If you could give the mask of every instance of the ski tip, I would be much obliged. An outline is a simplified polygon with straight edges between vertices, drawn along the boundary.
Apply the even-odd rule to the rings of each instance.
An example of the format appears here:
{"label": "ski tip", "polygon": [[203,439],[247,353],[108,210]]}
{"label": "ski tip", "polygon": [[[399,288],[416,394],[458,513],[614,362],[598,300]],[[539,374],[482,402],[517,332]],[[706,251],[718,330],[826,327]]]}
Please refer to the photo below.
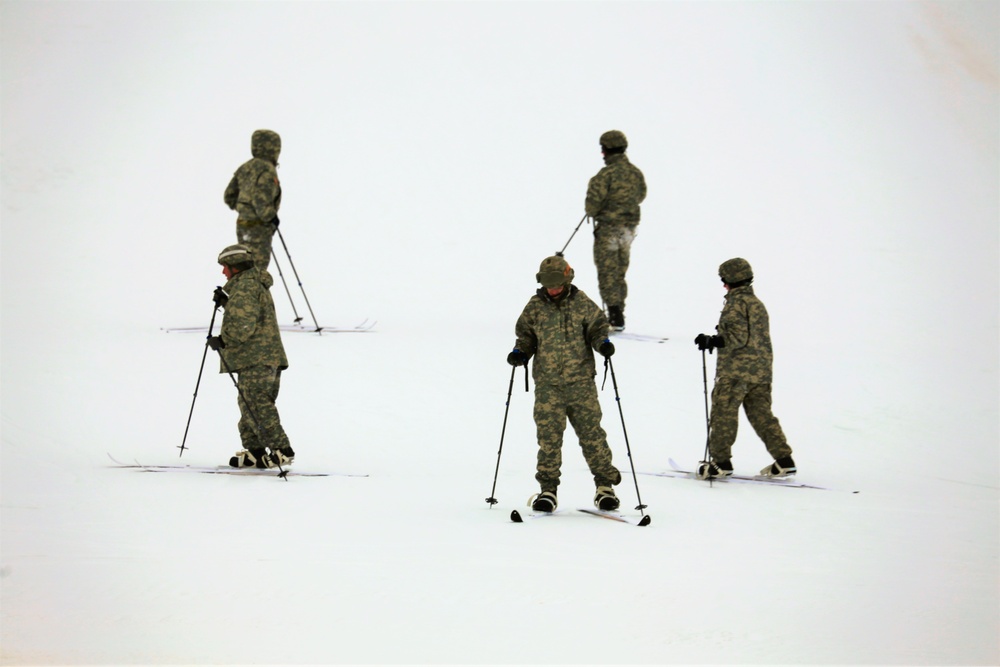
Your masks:
{"label": "ski tip", "polygon": [[511,521],[517,523],[522,523],[523,519],[519,512],[515,509],[516,510],[512,510],[510,517]]}
{"label": "ski tip", "polygon": [[644,515],[640,520],[638,524],[640,526],[648,526],[651,522],[651,517],[648,515]]}

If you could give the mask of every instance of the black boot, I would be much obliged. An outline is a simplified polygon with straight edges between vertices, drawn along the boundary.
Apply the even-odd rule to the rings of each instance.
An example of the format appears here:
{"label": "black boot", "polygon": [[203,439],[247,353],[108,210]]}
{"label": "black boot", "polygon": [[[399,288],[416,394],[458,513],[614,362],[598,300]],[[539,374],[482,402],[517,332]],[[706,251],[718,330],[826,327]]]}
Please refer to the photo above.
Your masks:
{"label": "black boot", "polygon": [[733,470],[731,460],[720,461],[702,462],[698,465],[696,476],[700,479],[706,479],[732,476]]}
{"label": "black boot", "polygon": [[624,329],[625,325],[625,321],[622,307],[613,305],[608,307],[608,317],[609,325],[615,330],[620,331]]}

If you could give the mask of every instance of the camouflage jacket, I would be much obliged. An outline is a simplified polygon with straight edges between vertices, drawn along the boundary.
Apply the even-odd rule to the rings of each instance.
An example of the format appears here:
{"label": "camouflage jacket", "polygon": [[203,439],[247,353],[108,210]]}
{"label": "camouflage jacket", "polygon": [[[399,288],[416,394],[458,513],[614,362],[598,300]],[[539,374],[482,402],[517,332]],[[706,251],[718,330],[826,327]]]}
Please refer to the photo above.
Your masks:
{"label": "camouflage jacket", "polygon": [[763,384],[772,382],[773,351],[769,332],[769,316],[763,303],[755,295],[751,285],[731,289],[726,296],[718,327],[718,333],[724,338],[725,346],[718,349],[716,377]]}
{"label": "camouflage jacket", "polygon": [[524,308],[515,326],[516,347],[533,358],[532,375],[536,384],[556,385],[590,379],[596,375],[594,352],[608,336],[609,328],[606,315],[595,303],[574,285],[569,285],[562,298],[552,299],[544,288],[539,289]]}
{"label": "camouflage jacket", "polygon": [[605,157],[606,165],[589,181],[585,203],[585,212],[600,224],[617,225],[638,225],[640,218],[640,206],[647,194],[646,184],[642,172],[630,162],[626,154],[613,154]]}
{"label": "camouflage jacket", "polygon": [[[269,289],[274,282],[269,273],[255,268],[236,273],[223,287],[229,297],[225,310],[220,334],[226,346],[221,351],[230,369],[234,372],[257,366],[267,366],[285,369],[288,364],[278,328],[274,304]],[[220,361],[220,372],[226,372],[226,367]]]}
{"label": "camouflage jacket", "polygon": [[267,146],[260,143],[252,143],[253,157],[238,168],[225,191],[224,200],[230,209],[237,211],[240,220],[248,222],[269,222],[274,219],[280,206],[281,190],[276,168],[277,157]]}

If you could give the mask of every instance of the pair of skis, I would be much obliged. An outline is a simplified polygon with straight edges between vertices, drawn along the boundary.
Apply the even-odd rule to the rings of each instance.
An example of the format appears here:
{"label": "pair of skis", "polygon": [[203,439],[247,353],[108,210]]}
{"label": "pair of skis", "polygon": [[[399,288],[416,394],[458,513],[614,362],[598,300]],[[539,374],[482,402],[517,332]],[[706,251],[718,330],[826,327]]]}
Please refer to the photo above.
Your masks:
{"label": "pair of skis", "polygon": [[[635,519],[618,513],[586,508],[579,508],[574,510],[588,515],[637,526],[648,526],[651,522],[651,517],[648,515],[644,515],[639,519]],[[556,510],[552,512],[533,512],[527,516],[530,519],[535,519],[568,514],[569,510]],[[510,519],[513,523],[524,523],[524,518],[517,509],[511,511]]]}
{"label": "pair of skis", "polygon": [[174,465],[150,465],[137,462],[131,463],[123,463],[108,454],[108,456],[114,464],[110,467],[122,469],[131,469],[138,472],[169,473],[188,472],[206,474],[219,474],[243,476],[255,476],[278,477],[286,476],[320,477],[338,476],[347,477],[368,477],[368,474],[360,474],[329,472],[301,472],[290,470],[286,470],[284,475],[276,468],[259,469],[254,467],[242,468],[233,468],[229,466],[202,466],[178,464]]}
{"label": "pair of skis", "polygon": [[[326,326],[312,327],[304,326],[300,323],[289,325],[279,325],[279,330],[283,332],[316,333],[365,333],[374,332],[374,328],[377,323],[375,320],[366,319],[355,326]],[[164,327],[160,329],[167,333],[207,333],[208,329],[203,326],[193,326],[191,327]]]}
{"label": "pair of skis", "polygon": [[[725,483],[737,483],[760,484],[793,488],[824,490],[830,491],[835,489],[828,487],[799,482],[793,477],[771,477],[760,475],[743,475],[735,474],[730,476],[714,478],[710,481]],[[699,479],[694,471],[683,469],[673,458],[667,460],[672,470],[660,472],[640,472],[639,474],[663,477]],[[859,493],[859,491],[852,491],[852,493]]]}

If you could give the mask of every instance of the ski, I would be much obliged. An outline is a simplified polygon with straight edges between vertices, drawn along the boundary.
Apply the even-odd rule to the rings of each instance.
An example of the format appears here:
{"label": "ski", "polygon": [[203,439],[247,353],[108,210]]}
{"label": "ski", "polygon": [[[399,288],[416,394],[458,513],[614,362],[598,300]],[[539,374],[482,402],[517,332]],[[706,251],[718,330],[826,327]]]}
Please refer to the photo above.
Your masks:
{"label": "ski", "polygon": [[[758,475],[751,476],[734,474],[730,476],[713,478],[712,482],[729,483],[759,484],[783,487],[833,491],[833,488],[799,482],[792,478],[775,478]],[[672,470],[660,472],[638,472],[638,474],[662,477],[697,479],[695,471],[683,470],[672,458],[668,460]],[[852,491],[852,493],[859,493],[859,491]]]}
{"label": "ski", "polygon": [[635,520],[618,513],[586,508],[579,508],[578,511],[589,515],[639,526],[648,526],[651,522],[651,517],[648,515],[643,515],[640,519]]}
{"label": "ski", "polygon": [[[367,333],[374,332],[377,321],[367,319],[355,326],[322,326],[318,327],[307,326],[300,323],[288,325],[279,325],[279,330],[283,332],[318,333]],[[168,333],[209,333],[206,326],[194,326],[192,327],[161,327],[161,331]]]}
{"label": "ski", "polygon": [[611,330],[609,334],[611,338],[640,341],[646,342],[663,343],[670,339],[667,337],[643,334],[621,331],[617,331]]}
{"label": "ski", "polygon": [[[636,520],[614,512],[607,512],[595,509],[583,508],[578,508],[576,511],[589,515],[638,526],[648,526],[651,522],[651,516],[645,515],[640,519]],[[537,518],[556,516],[562,514],[568,514],[567,510],[557,510],[550,512],[533,512],[528,515],[527,519],[539,519]],[[516,509],[511,512],[510,518],[513,523],[523,523],[525,518]]]}
{"label": "ski", "polygon": [[[175,472],[189,472],[205,474],[226,474],[233,475],[278,477],[283,476],[277,467],[262,469],[256,468],[233,468],[229,466],[201,466],[180,464],[174,465],[167,464],[157,465],[148,465],[137,462],[129,464],[121,462],[108,454],[113,463],[112,468],[131,469],[140,472],[161,472],[166,473]],[[286,476],[321,477],[335,476],[348,477],[369,477],[365,474],[326,472],[302,472],[286,469]]]}

